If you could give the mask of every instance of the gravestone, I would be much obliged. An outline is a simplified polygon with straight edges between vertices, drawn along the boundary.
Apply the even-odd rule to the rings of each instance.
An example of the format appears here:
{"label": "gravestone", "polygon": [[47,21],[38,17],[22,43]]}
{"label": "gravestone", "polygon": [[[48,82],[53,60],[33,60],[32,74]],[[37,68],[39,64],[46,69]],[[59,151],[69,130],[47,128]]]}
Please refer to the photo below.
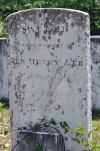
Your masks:
{"label": "gravestone", "polygon": [[7,67],[7,51],[6,38],[0,38],[0,98],[8,98],[8,73],[7,70],[8,72]]}
{"label": "gravestone", "polygon": [[[59,131],[55,129],[51,128],[50,127],[48,132],[48,128],[46,126],[44,131],[44,128],[42,128],[36,132],[30,133],[32,132],[28,132],[24,130],[19,133],[20,134],[19,137],[19,143],[22,139],[23,141],[19,144],[18,149],[18,150],[23,151],[29,151],[27,150],[32,151],[65,151],[65,146],[63,137]],[[24,140],[23,139],[23,138],[27,138],[25,139]]]}
{"label": "gravestone", "polygon": [[[7,18],[8,30],[8,57],[9,63],[8,67],[9,75],[9,92],[11,120],[12,141],[13,148],[18,141],[20,136],[18,129],[24,127],[28,129],[31,127],[41,119],[45,118],[45,119],[49,120],[53,118],[57,123],[65,121],[68,123],[71,128],[75,128],[80,125],[86,129],[86,137],[88,132],[91,128],[91,107],[90,78],[91,80],[90,73],[89,65],[90,49],[89,51],[90,46],[89,39],[90,41],[89,32],[89,18],[88,14],[80,11],[64,9],[34,9],[30,10],[27,10],[12,14]],[[77,144],[63,134],[66,150],[77,151],[82,151],[82,146]],[[20,151],[17,146],[14,151]],[[21,133],[21,137],[24,137],[24,134]]]}
{"label": "gravestone", "polygon": [[100,36],[91,36],[91,52],[90,50],[91,54],[91,76],[92,86],[91,84],[92,90],[92,104],[93,108],[100,109]]}

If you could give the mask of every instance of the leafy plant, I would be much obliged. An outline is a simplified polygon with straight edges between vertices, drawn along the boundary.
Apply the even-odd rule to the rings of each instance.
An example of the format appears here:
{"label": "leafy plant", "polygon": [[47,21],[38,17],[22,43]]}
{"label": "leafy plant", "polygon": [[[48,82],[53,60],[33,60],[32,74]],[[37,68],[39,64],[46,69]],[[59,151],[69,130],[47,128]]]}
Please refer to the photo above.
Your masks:
{"label": "leafy plant", "polygon": [[[51,120],[46,120],[45,117],[44,118],[40,120],[41,121],[32,126],[32,132],[34,132],[38,131],[41,127],[46,127],[44,126],[49,127],[51,127],[58,130],[62,129],[65,135],[71,136],[72,140],[73,141],[80,145],[83,145],[84,146],[84,150],[82,151],[90,151],[90,144],[86,138],[84,132],[85,134],[85,129],[83,127],[79,126],[75,129],[71,129],[66,121],[61,122],[57,123],[52,117]],[[40,144],[36,144],[35,149],[34,151],[41,151],[38,149],[42,147],[41,146]],[[90,132],[88,136],[92,135],[91,134],[91,132]],[[26,129],[25,127],[24,129]],[[69,135],[70,134],[72,135]]]}
{"label": "leafy plant", "polygon": [[38,143],[38,144],[35,145],[35,147],[33,151],[42,151],[43,149],[42,150],[42,145]]}

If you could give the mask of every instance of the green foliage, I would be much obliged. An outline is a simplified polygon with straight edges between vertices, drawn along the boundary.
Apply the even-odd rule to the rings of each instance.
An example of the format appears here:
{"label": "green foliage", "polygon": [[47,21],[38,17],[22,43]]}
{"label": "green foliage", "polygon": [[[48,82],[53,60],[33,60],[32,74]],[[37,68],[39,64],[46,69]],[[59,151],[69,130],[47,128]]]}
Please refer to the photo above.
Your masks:
{"label": "green foliage", "polygon": [[0,37],[2,37],[6,35],[6,17],[10,14],[16,12],[20,10],[32,8],[54,8],[52,7],[59,8],[69,8],[81,10],[89,13],[90,14],[91,24],[91,34],[94,35],[100,35],[100,1],[98,0],[0,0]]}
{"label": "green foliage", "polygon": [[60,122],[60,124],[61,128],[65,131],[63,132],[66,133],[69,131],[69,127],[67,123],[64,121],[65,122]]}
{"label": "green foliage", "polygon": [[52,118],[50,121],[51,124],[56,125],[56,123],[54,119]]}
{"label": "green foliage", "polygon": [[[48,127],[48,126],[58,130],[58,129],[62,129],[65,135],[71,136],[72,140],[73,141],[80,145],[81,145],[85,148],[84,149],[83,151],[87,151],[87,149],[89,150],[90,145],[88,141],[85,137],[85,129],[81,126],[79,126],[75,129],[71,129],[66,121],[61,122],[57,123],[52,117],[51,120],[47,120],[44,118],[40,120],[41,121],[32,126],[32,132],[38,131],[41,127],[46,127],[44,126]],[[40,148],[38,148],[42,146],[40,144],[40,146],[37,144],[36,143],[35,151],[39,151]],[[91,134],[90,132],[89,136],[89,138]]]}
{"label": "green foliage", "polygon": [[9,106],[9,102],[8,98],[3,98],[5,97],[1,98],[0,97],[0,102],[2,106],[2,108],[8,108]]}
{"label": "green foliage", "polygon": [[92,120],[93,126],[93,138],[92,147],[93,151],[100,151],[100,110],[98,109],[93,109],[92,113],[93,117],[93,122]]}
{"label": "green foliage", "polygon": [[93,108],[92,110],[92,114],[93,120],[98,119],[99,121],[100,117],[100,109],[97,109]]}
{"label": "green foliage", "polygon": [[9,137],[10,139],[9,132],[9,127],[8,122],[9,124],[9,119],[8,114],[9,116],[9,111],[5,104],[4,102],[3,104],[3,100],[0,100],[0,151],[11,151],[10,147],[11,149],[10,145],[10,141]]}
{"label": "green foliage", "polygon": [[36,123],[32,128],[33,131],[37,131],[40,127],[40,123]]}
{"label": "green foliage", "polygon": [[97,35],[95,34],[100,35],[100,1],[98,0],[76,0],[77,2],[76,4],[75,2],[75,7],[73,8],[78,9],[79,9],[83,11],[88,12],[90,16],[90,19],[91,23],[90,21],[91,25],[91,35]]}
{"label": "green foliage", "polygon": [[38,143],[38,144],[35,145],[35,147],[33,151],[42,151],[43,149],[42,150],[42,145]]}

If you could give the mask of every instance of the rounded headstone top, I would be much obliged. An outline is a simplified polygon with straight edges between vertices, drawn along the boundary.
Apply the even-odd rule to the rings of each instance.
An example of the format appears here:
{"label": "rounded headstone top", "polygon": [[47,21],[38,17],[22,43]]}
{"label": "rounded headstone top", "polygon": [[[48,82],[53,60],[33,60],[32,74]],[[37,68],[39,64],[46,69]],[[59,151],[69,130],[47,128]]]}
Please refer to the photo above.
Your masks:
{"label": "rounded headstone top", "polygon": [[83,12],[76,10],[71,9],[55,8],[39,8],[37,9],[30,9],[17,12],[12,14],[7,17],[8,29],[8,33],[11,33],[12,35],[17,34],[20,29],[21,25],[24,25],[29,26],[29,24],[32,24],[36,26],[40,25],[40,26],[44,28],[51,27],[51,26],[53,27],[58,26],[62,24],[70,26],[68,25],[68,21],[70,25],[71,22],[71,28],[73,28],[75,26],[80,27],[80,29],[84,30],[87,25],[89,25],[89,17],[88,13]]}
{"label": "rounded headstone top", "polygon": [[80,14],[81,15],[88,16],[88,13],[81,11],[72,9],[58,8],[32,8],[34,9],[29,9],[16,12],[9,15],[8,14],[7,20],[9,20],[9,18],[13,17],[13,16],[22,14],[23,15],[27,13],[27,14],[31,13],[29,14],[34,13],[35,13],[39,11],[44,13],[49,12],[53,12],[51,11],[55,12],[53,11],[57,12],[61,12],[62,10],[62,12],[71,13]]}

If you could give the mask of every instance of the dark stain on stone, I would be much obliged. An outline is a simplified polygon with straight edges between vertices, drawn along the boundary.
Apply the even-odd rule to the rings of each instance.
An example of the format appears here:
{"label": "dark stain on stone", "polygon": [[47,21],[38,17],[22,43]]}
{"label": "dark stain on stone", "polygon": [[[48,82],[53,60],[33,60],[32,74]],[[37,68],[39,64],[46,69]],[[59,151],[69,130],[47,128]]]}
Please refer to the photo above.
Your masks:
{"label": "dark stain on stone", "polygon": [[72,15],[75,20],[76,27],[77,26],[78,26],[82,28],[84,31],[84,29],[86,25],[86,18],[88,17],[82,14],[73,13]]}
{"label": "dark stain on stone", "polygon": [[74,23],[71,23],[71,26],[74,27]]}
{"label": "dark stain on stone", "polygon": [[31,44],[29,43],[27,45],[29,51],[31,48]]}
{"label": "dark stain on stone", "polygon": [[84,105],[82,103],[81,107],[81,111],[83,109]]}
{"label": "dark stain on stone", "polygon": [[48,10],[47,9],[43,9],[43,12],[44,14],[47,13]]}
{"label": "dark stain on stone", "polygon": [[23,84],[22,87],[24,90],[26,86],[26,84]]}
{"label": "dark stain on stone", "polygon": [[49,45],[48,43],[47,48],[50,48],[50,44]]}
{"label": "dark stain on stone", "polygon": [[63,33],[65,32],[61,31],[59,32],[59,36],[63,35]]}
{"label": "dark stain on stone", "polygon": [[21,50],[20,53],[21,56],[24,52],[24,50]]}
{"label": "dark stain on stone", "polygon": [[47,40],[46,36],[43,36],[42,38],[46,43],[47,41]]}
{"label": "dark stain on stone", "polygon": [[27,113],[23,113],[24,117],[26,114]]}
{"label": "dark stain on stone", "polygon": [[58,111],[61,107],[60,104],[58,104]]}
{"label": "dark stain on stone", "polygon": [[15,92],[15,96],[18,100],[18,96],[19,98],[18,92]]}
{"label": "dark stain on stone", "polygon": [[50,52],[51,56],[53,56],[53,52]]}
{"label": "dark stain on stone", "polygon": [[78,35],[78,40],[77,38],[78,43],[83,39],[79,36],[81,35]]}
{"label": "dark stain on stone", "polygon": [[[87,32],[85,32],[85,36],[88,37],[91,35]],[[88,42],[88,44],[89,44],[89,43]]]}
{"label": "dark stain on stone", "polygon": [[13,102],[16,104],[19,102],[17,100]]}
{"label": "dark stain on stone", "polygon": [[52,105],[54,101],[51,99],[49,101],[49,105]]}
{"label": "dark stain on stone", "polygon": [[91,72],[93,70],[93,66],[91,64]]}
{"label": "dark stain on stone", "polygon": [[85,116],[87,116],[87,110],[85,113]]}
{"label": "dark stain on stone", "polygon": [[59,48],[59,44],[57,44],[56,47]]}
{"label": "dark stain on stone", "polygon": [[43,34],[47,34],[47,32],[48,31],[44,30]]}
{"label": "dark stain on stone", "polygon": [[13,126],[13,110],[11,110],[10,122],[11,126],[12,128]]}
{"label": "dark stain on stone", "polygon": [[78,90],[80,94],[82,91],[82,89],[80,88]]}
{"label": "dark stain on stone", "polygon": [[85,102],[87,99],[88,98],[84,98]]}
{"label": "dark stain on stone", "polygon": [[72,42],[72,43],[68,45],[68,48],[71,50],[73,48],[74,44],[74,42]]}
{"label": "dark stain on stone", "polygon": [[58,110],[56,106],[55,109],[56,110]]}
{"label": "dark stain on stone", "polygon": [[8,78],[8,85],[11,86],[11,82]]}
{"label": "dark stain on stone", "polygon": [[21,107],[20,112],[23,112],[23,108],[22,109]]}
{"label": "dark stain on stone", "polygon": [[68,137],[65,137],[65,141],[68,141]]}
{"label": "dark stain on stone", "polygon": [[38,39],[39,37],[39,32],[35,32],[35,35]]}
{"label": "dark stain on stone", "polygon": [[55,107],[55,110],[60,110],[61,107],[59,103],[57,107]]}
{"label": "dark stain on stone", "polygon": [[42,17],[42,13],[40,13],[38,15],[40,19]]}
{"label": "dark stain on stone", "polygon": [[51,36],[48,36],[48,39],[51,40]]}
{"label": "dark stain on stone", "polygon": [[67,80],[67,82],[70,83],[72,83],[72,81],[70,77],[68,75]]}
{"label": "dark stain on stone", "polygon": [[62,115],[64,115],[64,111],[62,111]]}
{"label": "dark stain on stone", "polygon": [[53,46],[52,49],[53,50],[56,48]]}
{"label": "dark stain on stone", "polygon": [[50,65],[50,61],[48,61],[46,65],[49,66]]}
{"label": "dark stain on stone", "polygon": [[60,44],[61,40],[60,39],[57,40]]}
{"label": "dark stain on stone", "polygon": [[22,100],[25,100],[24,96],[23,98],[22,96]]}

